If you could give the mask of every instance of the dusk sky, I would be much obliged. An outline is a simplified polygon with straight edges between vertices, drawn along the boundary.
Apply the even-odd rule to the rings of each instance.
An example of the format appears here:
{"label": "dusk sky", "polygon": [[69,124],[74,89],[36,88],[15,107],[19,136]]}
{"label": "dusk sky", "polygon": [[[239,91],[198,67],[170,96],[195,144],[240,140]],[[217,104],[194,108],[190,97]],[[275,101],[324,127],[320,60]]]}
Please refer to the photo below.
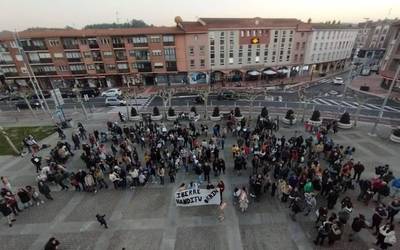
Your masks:
{"label": "dusk sky", "polygon": [[310,16],[314,22],[333,20],[340,20],[344,22],[361,22],[367,17],[375,20],[379,19],[400,17],[400,0],[336,0],[332,1],[320,0],[289,0],[283,1],[261,0],[152,0],[30,0],[1,0],[0,30],[20,30],[32,27],[64,27],[68,25],[78,29],[87,24],[110,22],[116,22],[118,13],[119,21],[124,22],[132,18],[141,19],[150,24],[159,25],[173,25],[174,17],[179,15],[185,20],[195,20],[199,17],[238,17],[297,18],[306,21]]}

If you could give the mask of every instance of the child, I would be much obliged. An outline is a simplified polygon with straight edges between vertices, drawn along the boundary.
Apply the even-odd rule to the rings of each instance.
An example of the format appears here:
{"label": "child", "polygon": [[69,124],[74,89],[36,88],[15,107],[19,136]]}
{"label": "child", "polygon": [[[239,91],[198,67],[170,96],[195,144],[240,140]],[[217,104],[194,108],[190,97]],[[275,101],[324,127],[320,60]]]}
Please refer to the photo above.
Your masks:
{"label": "child", "polygon": [[100,224],[102,226],[104,225],[106,229],[108,228],[105,218],[105,214],[103,215],[96,214],[96,218],[97,220]]}

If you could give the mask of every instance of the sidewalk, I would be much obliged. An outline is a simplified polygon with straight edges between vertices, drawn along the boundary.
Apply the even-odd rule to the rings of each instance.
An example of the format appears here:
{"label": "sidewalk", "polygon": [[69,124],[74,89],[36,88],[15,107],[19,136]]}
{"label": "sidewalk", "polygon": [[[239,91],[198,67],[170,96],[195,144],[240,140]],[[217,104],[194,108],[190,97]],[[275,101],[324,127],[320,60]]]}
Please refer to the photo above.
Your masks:
{"label": "sidewalk", "polygon": [[[383,98],[387,95],[388,91],[388,90],[381,87],[382,78],[380,75],[374,74],[369,75],[371,76],[358,76],[354,78],[349,87],[355,91],[361,92],[365,94],[371,95]],[[399,92],[395,92],[393,91],[391,95],[391,99],[400,101],[400,94]],[[367,86],[371,89],[367,92],[368,91],[361,91],[360,88],[362,86]]]}

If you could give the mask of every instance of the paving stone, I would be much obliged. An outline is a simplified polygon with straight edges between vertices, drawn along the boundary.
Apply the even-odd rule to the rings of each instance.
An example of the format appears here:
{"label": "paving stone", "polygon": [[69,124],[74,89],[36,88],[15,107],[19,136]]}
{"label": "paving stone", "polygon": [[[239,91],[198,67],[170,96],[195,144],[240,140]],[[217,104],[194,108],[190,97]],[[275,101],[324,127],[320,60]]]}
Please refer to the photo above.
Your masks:
{"label": "paving stone", "polygon": [[54,200],[50,201],[42,197],[46,203],[39,206],[34,205],[34,206],[27,209],[20,213],[17,219],[16,224],[40,223],[48,223],[54,220],[59,213],[62,208],[71,200],[75,193],[72,192],[57,192],[56,194],[52,193]]}
{"label": "paving stone", "polygon": [[220,226],[208,226],[206,227],[178,227],[175,246],[175,250],[186,250],[190,249],[203,250],[223,250],[228,249],[228,243],[225,234],[226,227]]}
{"label": "paving stone", "polygon": [[121,250],[124,246],[127,250],[131,249],[138,250],[156,250],[160,249],[163,234],[163,230],[119,230],[114,232],[109,244],[108,249],[111,250]]}
{"label": "paving stone", "polygon": [[61,242],[60,249],[65,250],[95,250],[95,244],[97,240],[100,236],[102,232],[103,231],[92,231],[88,232],[70,233],[54,234],[54,236]]}
{"label": "paving stone", "polygon": [[287,225],[280,223],[276,224],[272,224],[250,225],[240,225],[240,231],[244,250],[276,250],[280,249],[285,250],[297,249],[296,245],[290,238],[288,230]]}
{"label": "paving stone", "polygon": [[110,217],[116,205],[122,196],[124,191],[118,191],[109,189],[107,190],[102,190],[96,194],[88,193],[84,193],[85,197],[79,205],[75,207],[75,208],[65,219],[65,221],[88,221],[95,220],[95,216],[97,213],[101,214],[105,214]]}
{"label": "paving stone", "polygon": [[14,235],[10,236],[0,236],[0,250],[4,250],[19,249],[23,250],[24,249],[29,249],[29,248],[33,242],[38,236],[39,235]]}
{"label": "paving stone", "polygon": [[169,202],[171,199],[172,192],[172,188],[166,187],[164,188],[136,188],[132,199],[123,211],[122,210],[123,219],[129,219],[152,218],[162,218],[166,216],[168,211]]}

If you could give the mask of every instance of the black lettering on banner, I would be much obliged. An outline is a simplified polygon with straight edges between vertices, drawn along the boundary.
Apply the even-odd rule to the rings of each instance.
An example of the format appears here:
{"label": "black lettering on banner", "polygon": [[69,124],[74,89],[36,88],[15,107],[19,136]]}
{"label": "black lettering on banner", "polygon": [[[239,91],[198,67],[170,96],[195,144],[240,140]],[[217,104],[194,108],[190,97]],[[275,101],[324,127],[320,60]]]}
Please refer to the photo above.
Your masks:
{"label": "black lettering on banner", "polygon": [[210,194],[208,194],[204,201],[206,203],[207,203],[219,192],[217,190],[213,190]]}

